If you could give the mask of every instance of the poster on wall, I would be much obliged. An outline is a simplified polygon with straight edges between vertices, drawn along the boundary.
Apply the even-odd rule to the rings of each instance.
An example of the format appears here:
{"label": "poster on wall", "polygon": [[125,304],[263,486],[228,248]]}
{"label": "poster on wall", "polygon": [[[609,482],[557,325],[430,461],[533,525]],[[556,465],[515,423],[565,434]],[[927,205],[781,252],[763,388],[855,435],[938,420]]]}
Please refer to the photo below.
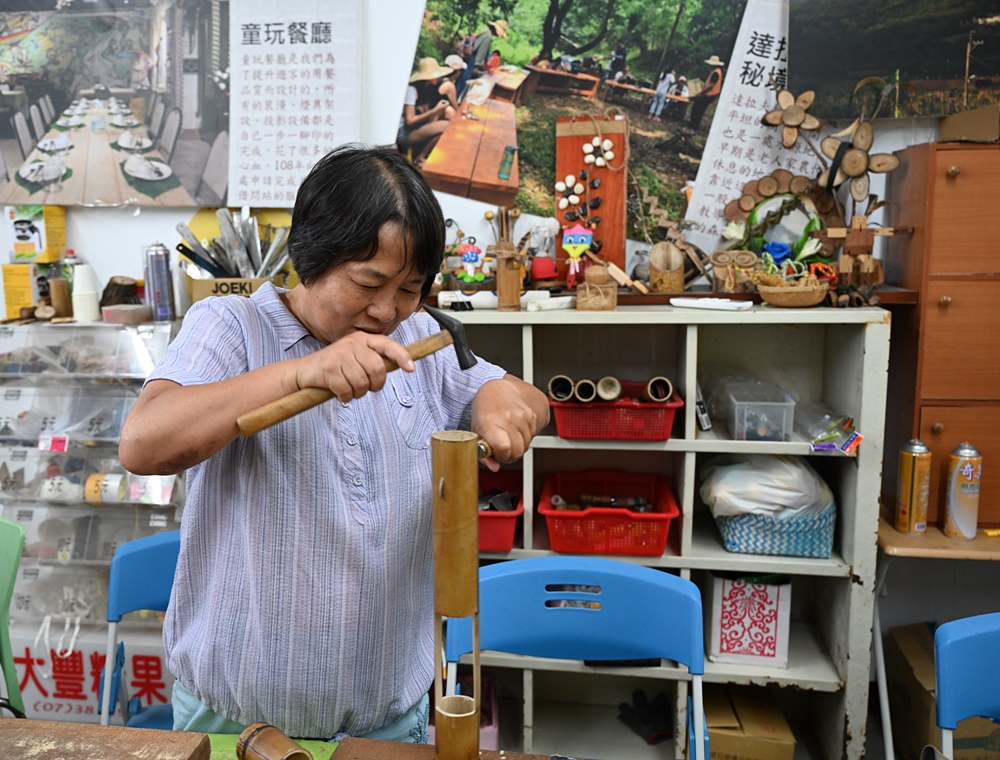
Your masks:
{"label": "poster on wall", "polygon": [[[746,12],[733,52],[733,74],[724,83],[713,129],[709,135],[685,218],[688,227],[687,240],[712,253],[723,241],[723,232],[727,224],[724,208],[744,195],[743,188],[750,182],[783,170],[790,176],[817,177],[824,167],[803,139],[798,140],[792,148],[784,148],[780,131],[762,123],[762,115],[776,107],[776,89],[787,88],[789,45],[786,0],[748,0]],[[797,212],[791,218],[799,218],[800,226],[793,238],[781,242],[796,242],[811,219],[805,213]],[[768,213],[774,203],[780,203],[783,194],[776,194],[759,209],[747,208],[748,213]]]}
{"label": "poster on wall", "polygon": [[0,11],[0,146],[8,173],[0,189],[0,205],[168,206],[218,205],[226,196],[226,182],[215,183],[212,190],[200,182],[214,144],[229,130],[228,53],[228,3],[175,1],[122,3],[57,0],[47,3],[10,0]]}
{"label": "poster on wall", "polygon": [[340,144],[360,140],[361,89],[361,0],[344,0],[334,3],[296,2],[276,4],[271,0],[243,0],[233,4],[231,22],[232,89],[229,167],[231,204],[292,208],[298,185],[318,159]]}
{"label": "poster on wall", "polygon": [[[623,188],[626,238],[651,244],[665,238],[665,225],[680,219],[718,111],[723,83],[739,72],[732,66],[732,55],[746,0],[515,0],[492,4],[428,0],[399,121],[397,145],[437,191],[548,218],[559,230],[548,230],[549,250],[563,268],[569,255],[552,243],[563,227],[605,216],[601,187],[614,171]],[[557,176],[557,133],[561,119],[588,122],[624,121],[627,140],[611,137],[613,159],[600,164],[603,139],[589,153],[579,152],[579,169],[588,172],[583,194],[566,192],[566,177]],[[450,234],[474,225],[478,220],[455,219]],[[514,225],[514,242],[532,230]],[[578,217],[574,222],[565,215],[572,195],[578,198],[568,209]],[[584,210],[579,200],[589,198]]]}
{"label": "poster on wall", "polygon": [[[790,84],[793,91],[815,90],[817,95],[811,111],[820,118],[850,122],[864,110],[869,119],[882,102],[879,117],[943,116],[1000,102],[1000,8],[995,0],[932,0],[888,6],[864,0],[789,0],[789,24],[791,44]],[[857,84],[868,79],[875,85],[856,91]]]}

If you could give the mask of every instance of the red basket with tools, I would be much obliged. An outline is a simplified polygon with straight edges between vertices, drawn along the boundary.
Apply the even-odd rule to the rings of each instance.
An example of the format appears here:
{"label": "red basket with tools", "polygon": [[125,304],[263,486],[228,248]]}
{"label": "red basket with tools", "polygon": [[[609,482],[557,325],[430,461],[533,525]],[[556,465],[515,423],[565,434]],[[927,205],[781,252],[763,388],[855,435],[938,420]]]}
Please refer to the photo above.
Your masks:
{"label": "red basket with tools", "polygon": [[[485,552],[509,552],[513,547],[515,530],[518,520],[524,511],[522,488],[522,473],[518,470],[502,470],[495,472],[485,469],[479,469],[480,508],[478,514],[479,538],[479,550]],[[491,490],[516,495],[514,509],[506,500],[501,504],[494,503],[489,497]],[[484,504],[491,505],[484,509]]]}
{"label": "red basket with tools", "polygon": [[630,473],[613,470],[593,470],[582,472],[552,472],[545,477],[540,497],[538,510],[545,518],[552,551],[565,553],[658,556],[664,553],[672,521],[680,512],[669,483],[659,475]]}
{"label": "red basket with tools", "polygon": [[672,393],[669,399],[662,402],[641,400],[647,385],[640,382],[621,381],[622,397],[614,401],[603,401],[597,400],[586,402],[575,400],[560,401],[550,398],[549,403],[552,408],[559,437],[566,439],[664,440],[670,439],[676,410],[684,405],[677,393]]}

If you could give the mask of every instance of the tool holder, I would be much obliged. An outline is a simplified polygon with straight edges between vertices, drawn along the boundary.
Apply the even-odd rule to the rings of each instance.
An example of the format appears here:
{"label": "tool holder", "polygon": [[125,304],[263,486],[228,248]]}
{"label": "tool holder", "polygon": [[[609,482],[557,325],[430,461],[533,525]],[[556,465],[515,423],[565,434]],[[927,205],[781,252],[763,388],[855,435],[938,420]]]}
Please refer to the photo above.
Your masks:
{"label": "tool holder", "polygon": [[[481,455],[480,440],[476,434],[464,431],[443,431],[432,435],[433,541],[435,589],[435,760],[476,760],[479,755],[479,735],[481,695],[479,617],[478,508],[478,459]],[[473,695],[443,695],[442,654],[445,638],[444,617],[458,618],[473,617]]]}

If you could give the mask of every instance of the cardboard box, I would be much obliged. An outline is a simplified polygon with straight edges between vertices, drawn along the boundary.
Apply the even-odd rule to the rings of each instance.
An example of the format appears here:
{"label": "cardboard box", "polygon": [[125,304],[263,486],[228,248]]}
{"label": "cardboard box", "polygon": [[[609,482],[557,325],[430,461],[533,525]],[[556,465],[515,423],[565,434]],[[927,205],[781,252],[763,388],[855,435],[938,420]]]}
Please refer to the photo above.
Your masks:
{"label": "cardboard box", "polygon": [[938,142],[967,142],[994,143],[1000,141],[1000,104],[993,104],[976,109],[955,114],[942,118],[939,124]]}
{"label": "cardboard box", "polygon": [[[902,760],[918,760],[925,745],[940,746],[940,731],[937,727],[936,714],[933,629],[930,623],[919,623],[890,629],[885,656],[893,736],[898,756]],[[954,735],[955,743],[954,760],[1000,760],[1000,726],[985,718],[970,718],[960,722]]]}
{"label": "cardboard box", "polygon": [[774,667],[787,668],[791,597],[791,583],[788,576],[719,574],[710,573],[704,590],[706,623],[704,627],[706,636],[706,653],[709,660],[715,662],[770,665]]}
{"label": "cardboard box", "polygon": [[5,222],[12,245],[9,258],[12,263],[55,263],[65,254],[66,228],[66,209],[62,206],[24,206],[5,207],[4,214]]}
{"label": "cardboard box", "polygon": [[725,686],[718,684],[706,684],[703,688],[710,747],[710,757],[714,760],[792,760],[795,752],[796,739],[779,706],[766,688],[743,686]]}
{"label": "cardboard box", "polygon": [[265,278],[229,278],[207,279],[189,279],[192,303],[211,296],[219,296],[234,295],[249,296],[269,280]]}
{"label": "cardboard box", "polygon": [[39,298],[39,278],[43,276],[41,270],[45,265],[40,266],[32,263],[4,264],[0,270],[2,274],[6,319],[19,319],[21,308],[36,306]]}

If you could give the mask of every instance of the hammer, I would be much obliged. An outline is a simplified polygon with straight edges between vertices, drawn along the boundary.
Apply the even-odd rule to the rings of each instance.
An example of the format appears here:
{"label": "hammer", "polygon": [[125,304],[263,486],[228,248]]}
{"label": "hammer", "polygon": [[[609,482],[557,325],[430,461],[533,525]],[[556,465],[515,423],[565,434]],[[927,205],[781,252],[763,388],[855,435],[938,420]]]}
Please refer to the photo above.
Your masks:
{"label": "hammer", "polygon": [[[313,387],[301,389],[240,416],[236,421],[243,436],[250,436],[333,398],[334,394],[330,389]],[[427,356],[449,345],[454,345],[459,365],[464,370],[470,369],[478,362],[468,345],[463,324],[458,320],[435,308],[424,306],[424,311],[442,326],[441,331],[411,343],[405,347],[412,359],[417,360]],[[385,357],[384,361],[387,372],[398,369],[398,363]]]}

